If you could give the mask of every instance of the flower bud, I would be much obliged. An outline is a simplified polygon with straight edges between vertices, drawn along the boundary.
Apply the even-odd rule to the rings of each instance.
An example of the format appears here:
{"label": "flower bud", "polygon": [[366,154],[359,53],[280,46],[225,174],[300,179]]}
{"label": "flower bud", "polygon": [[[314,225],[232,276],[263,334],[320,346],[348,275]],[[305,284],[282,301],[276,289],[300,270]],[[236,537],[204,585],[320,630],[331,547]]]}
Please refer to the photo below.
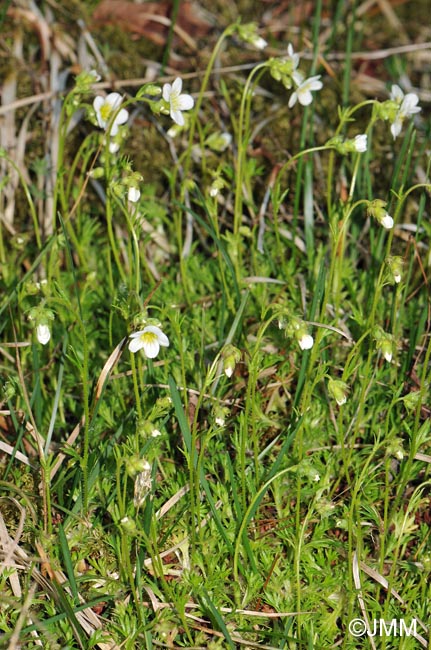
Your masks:
{"label": "flower bud", "polygon": [[403,439],[396,437],[389,443],[386,452],[386,457],[395,457],[399,460],[403,460],[405,453],[403,446]]}
{"label": "flower bud", "polygon": [[126,471],[129,476],[133,478],[137,474],[144,471],[151,471],[151,466],[146,459],[142,458],[138,455],[134,454],[133,456],[127,457],[125,463]]}
{"label": "flower bud", "polygon": [[215,132],[206,139],[205,144],[208,148],[215,152],[219,153],[225,151],[230,145],[232,141],[232,134],[225,132]]}
{"label": "flower bud", "polygon": [[295,337],[298,343],[301,350],[306,350],[311,349],[314,343],[313,337],[308,333],[308,329],[306,323],[301,319],[297,317],[293,316],[288,319],[287,325],[285,329],[286,334]]}
{"label": "flower bud", "polygon": [[218,405],[214,407],[214,412],[215,422],[218,426],[223,427],[225,426],[225,421],[229,414],[229,409]]}
{"label": "flower bud", "polygon": [[259,35],[257,31],[257,25],[254,23],[250,23],[243,25],[239,24],[237,27],[237,32],[240,38],[244,41],[252,45],[259,50],[263,50],[267,46],[267,42],[261,37]]}
{"label": "flower bud", "polygon": [[93,179],[97,180],[103,178],[105,173],[105,172],[103,167],[95,167],[90,173],[89,171],[89,176]]}
{"label": "flower bud", "polygon": [[43,345],[46,345],[49,341],[51,337],[51,333],[48,325],[47,324],[39,323],[41,324],[37,325],[36,331],[36,335],[39,343]]}
{"label": "flower bud", "polygon": [[224,372],[229,379],[232,375],[236,365],[241,359],[241,352],[234,346],[230,344],[225,346],[222,352],[223,366]]}
{"label": "flower bud", "polygon": [[393,355],[394,342],[392,335],[385,332],[380,326],[376,326],[373,330],[373,337],[376,342],[376,349],[381,351],[386,361],[391,362]]}
{"label": "flower bud", "polygon": [[340,406],[346,403],[349,389],[348,385],[342,380],[337,380],[329,379],[328,384],[328,391],[330,395],[337,403]]}
{"label": "flower bud", "polygon": [[128,201],[135,203],[139,200],[141,192],[135,187],[129,187],[128,192]]}
{"label": "flower bud", "polygon": [[401,280],[402,276],[402,272],[404,264],[404,259],[399,256],[390,256],[385,260],[389,270],[392,281],[398,284]]}
{"label": "flower bud", "polygon": [[120,524],[127,534],[131,535],[135,534],[137,530],[135,521],[132,519],[126,516],[121,519]]}
{"label": "flower bud", "polygon": [[418,389],[418,391],[413,391],[403,396],[402,400],[407,410],[411,411],[417,408],[421,398],[421,393]]}
{"label": "flower bud", "polygon": [[376,199],[368,202],[367,212],[368,216],[372,216],[386,229],[391,229],[394,224],[393,218],[387,213],[385,208],[386,202],[380,199]]}
{"label": "flower bud", "polygon": [[144,96],[145,95],[152,97],[154,97],[161,94],[162,90],[160,86],[150,83],[146,83],[148,84],[145,84],[138,90],[136,94],[136,98],[140,98]]}

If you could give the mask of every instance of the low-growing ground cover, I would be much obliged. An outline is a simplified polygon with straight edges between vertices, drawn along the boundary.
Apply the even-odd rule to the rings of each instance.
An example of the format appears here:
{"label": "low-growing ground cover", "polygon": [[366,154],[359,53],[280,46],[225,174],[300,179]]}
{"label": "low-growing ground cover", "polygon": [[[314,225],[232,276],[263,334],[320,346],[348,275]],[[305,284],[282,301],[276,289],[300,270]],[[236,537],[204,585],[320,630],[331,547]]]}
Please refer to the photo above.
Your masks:
{"label": "low-growing ground cover", "polygon": [[0,416],[0,646],[7,648],[356,648],[428,648],[431,548],[430,539],[430,196],[429,168],[431,36],[424,2],[309,2],[298,8],[286,3],[180,3],[76,2],[67,7],[27,0],[0,8],[3,87],[0,114],[1,411]]}

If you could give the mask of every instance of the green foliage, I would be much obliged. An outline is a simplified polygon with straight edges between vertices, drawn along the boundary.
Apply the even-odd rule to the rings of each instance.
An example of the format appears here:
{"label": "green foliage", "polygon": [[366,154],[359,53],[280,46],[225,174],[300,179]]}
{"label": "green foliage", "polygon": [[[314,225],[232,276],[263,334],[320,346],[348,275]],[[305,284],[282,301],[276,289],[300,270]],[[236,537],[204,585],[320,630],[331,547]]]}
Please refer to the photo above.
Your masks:
{"label": "green foliage", "polygon": [[[362,47],[360,24],[350,17],[345,34],[346,60],[337,80],[327,80],[319,55],[321,2],[316,3],[312,27],[313,61],[302,64],[292,46],[277,57],[261,58],[244,77],[223,70],[211,79],[221,53],[233,56],[232,47],[265,48],[256,23],[237,22],[227,27],[208,54],[200,83],[143,84],[134,95],[99,95],[97,73],[83,70],[61,104],[54,188],[44,184],[51,176],[47,158],[34,148],[25,174],[5,148],[0,151],[2,194],[14,187],[22,211],[13,228],[0,224],[2,392],[0,455],[0,645],[5,647],[118,648],[194,647],[357,648],[359,641],[348,629],[352,619],[410,620],[427,622],[430,600],[429,468],[430,304],[428,280],[429,184],[426,178],[424,120],[413,97],[392,88],[389,99],[353,98],[351,52]],[[139,132],[122,111],[133,111],[149,131]],[[399,648],[410,648],[424,640],[401,638]],[[344,3],[338,2],[333,19],[341,26]],[[381,638],[381,648],[390,648],[394,640]],[[113,48],[105,41],[102,51],[113,56]],[[328,44],[336,42],[335,23]]]}

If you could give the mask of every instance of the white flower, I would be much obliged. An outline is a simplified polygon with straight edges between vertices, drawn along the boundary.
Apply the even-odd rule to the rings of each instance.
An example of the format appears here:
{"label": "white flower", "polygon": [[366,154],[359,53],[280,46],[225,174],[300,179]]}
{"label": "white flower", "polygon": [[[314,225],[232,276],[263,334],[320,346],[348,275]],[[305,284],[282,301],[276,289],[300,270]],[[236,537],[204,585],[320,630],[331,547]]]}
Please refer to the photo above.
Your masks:
{"label": "white flower", "polygon": [[359,152],[365,152],[367,149],[367,134],[360,134],[354,137],[354,146],[356,151]]}
{"label": "white flower", "polygon": [[[101,96],[96,96],[93,102],[93,106],[96,113],[97,120],[100,127],[106,130],[109,129],[111,136],[115,136],[118,132],[118,126],[127,122],[129,116],[127,110],[124,108],[118,111],[122,101],[122,96],[118,93],[114,92],[109,94],[105,97]],[[115,119],[111,119],[115,114]]]}
{"label": "white flower", "polygon": [[114,141],[111,141],[109,145],[109,151],[112,155],[113,154],[117,153],[120,148],[120,144]]}
{"label": "white flower", "polygon": [[293,92],[289,100],[288,106],[291,108],[295,105],[298,100],[301,105],[305,106],[309,105],[313,101],[313,97],[311,91],[319,90],[324,86],[320,80],[320,75],[314,76],[304,80],[302,80],[302,76],[295,72],[292,76],[294,80],[298,85],[296,91]]}
{"label": "white flower", "polygon": [[384,351],[384,355],[383,355],[386,361],[391,362],[392,358],[392,352],[388,351]]}
{"label": "white flower", "polygon": [[318,473],[315,473],[313,477],[313,481],[315,482],[319,482],[321,477],[320,476]]}
{"label": "white flower", "polygon": [[298,339],[298,343],[300,347],[302,350],[306,350],[311,349],[314,343],[314,341],[313,337],[309,334],[305,333]]}
{"label": "white flower", "polygon": [[401,275],[399,274],[394,274],[393,278],[394,278],[395,283],[400,283],[401,279]]}
{"label": "white flower", "polygon": [[256,36],[256,38],[254,38],[252,42],[253,46],[260,50],[263,50],[268,44],[266,40],[259,36]]}
{"label": "white flower", "polygon": [[128,194],[128,200],[131,202],[135,203],[139,200],[141,192],[136,188],[134,187],[129,187]]}
{"label": "white flower", "polygon": [[158,437],[162,435],[160,431],[156,428],[152,430],[151,435],[153,437]]}
{"label": "white flower", "polygon": [[397,85],[393,85],[391,91],[390,98],[399,105],[399,107],[394,120],[391,125],[390,129],[394,139],[400,134],[404,119],[405,119],[421,111],[421,107],[417,106],[419,99],[415,93],[410,93],[404,94],[401,88]]}
{"label": "white flower", "polygon": [[194,100],[191,95],[185,94],[181,94],[182,86],[182,79],[177,76],[172,85],[168,83],[164,84],[162,92],[163,99],[170,105],[170,115],[173,121],[180,126],[184,126],[184,118],[181,111],[193,109],[194,104]]}
{"label": "white flower", "polygon": [[225,421],[224,417],[220,416],[219,416],[215,418],[215,422],[218,426],[223,427],[224,427],[225,423]]}
{"label": "white flower", "polygon": [[392,217],[387,213],[386,213],[382,219],[380,221],[381,224],[384,228],[389,230],[393,228],[394,222]]}
{"label": "white flower", "polygon": [[169,339],[158,326],[150,325],[141,330],[130,335],[129,350],[133,353],[143,349],[146,357],[151,359],[156,357],[159,354],[160,346],[169,347]]}
{"label": "white flower", "polygon": [[36,335],[39,343],[43,345],[46,345],[49,341],[51,337],[50,329],[49,329],[48,325],[44,324],[39,324],[37,327],[36,331]]}

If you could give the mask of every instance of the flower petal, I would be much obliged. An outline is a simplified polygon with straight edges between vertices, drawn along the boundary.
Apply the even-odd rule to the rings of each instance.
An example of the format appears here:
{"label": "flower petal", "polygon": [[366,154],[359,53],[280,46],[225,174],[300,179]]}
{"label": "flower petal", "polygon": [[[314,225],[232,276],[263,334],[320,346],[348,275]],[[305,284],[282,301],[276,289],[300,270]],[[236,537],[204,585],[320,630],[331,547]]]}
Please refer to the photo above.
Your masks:
{"label": "flower petal", "polygon": [[105,101],[114,109],[119,107],[121,103],[122,99],[122,97],[119,93],[115,92],[108,94]]}
{"label": "flower petal", "polygon": [[136,188],[134,187],[130,187],[128,191],[128,199],[130,202],[134,202],[134,203],[138,201],[140,197],[140,191]]}
{"label": "flower petal", "polygon": [[394,84],[391,89],[390,98],[395,101],[401,103],[402,100],[404,96],[404,94],[402,90],[398,85]]}
{"label": "flower petal", "polygon": [[104,97],[100,96],[96,96],[93,101],[93,106],[96,111],[99,111],[103,105],[105,101]]}
{"label": "flower petal", "polygon": [[163,86],[162,93],[163,100],[169,103],[170,101],[170,97],[172,93],[172,88],[171,84],[167,83],[166,82]]}
{"label": "flower petal", "polygon": [[146,357],[151,358],[155,358],[158,354],[160,349],[160,345],[158,339],[155,339],[151,341],[143,341],[143,347]]}
{"label": "flower petal", "polygon": [[177,77],[174,81],[172,85],[172,90],[174,93],[179,95],[181,93],[182,87],[182,79],[179,77]]}
{"label": "flower petal", "polygon": [[194,105],[194,100],[192,96],[187,94],[181,94],[178,98],[177,108],[182,111],[185,110],[190,110]]}
{"label": "flower petal", "polygon": [[41,324],[37,326],[37,338],[39,343],[43,345],[44,345],[48,343],[51,337],[50,329],[49,329],[48,325],[44,324]]}
{"label": "flower petal", "polygon": [[115,118],[115,124],[121,125],[122,124],[126,123],[129,117],[129,114],[127,110],[123,108],[123,109],[120,110],[118,114]]}
{"label": "flower petal", "polygon": [[180,126],[184,126],[185,121],[183,116],[181,112],[181,110],[175,110],[171,108],[170,113],[170,115],[173,121]]}
{"label": "flower petal", "polygon": [[142,339],[143,331],[139,331],[130,335],[130,340],[128,348],[132,353],[135,353],[141,349],[142,349],[143,345]]}
{"label": "flower petal", "polygon": [[296,91],[291,94],[288,104],[288,107],[291,108],[296,104],[298,97],[297,93]]}

